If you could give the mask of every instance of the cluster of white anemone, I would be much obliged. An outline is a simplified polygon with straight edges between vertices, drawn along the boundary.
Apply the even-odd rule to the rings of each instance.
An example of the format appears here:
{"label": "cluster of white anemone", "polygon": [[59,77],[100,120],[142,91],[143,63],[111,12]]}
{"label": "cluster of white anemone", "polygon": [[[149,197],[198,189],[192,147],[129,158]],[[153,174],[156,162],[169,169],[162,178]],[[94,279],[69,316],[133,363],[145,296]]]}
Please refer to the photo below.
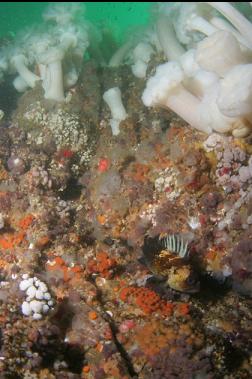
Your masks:
{"label": "cluster of white anemone", "polygon": [[[148,66],[152,55],[162,51],[168,62],[157,67],[155,75],[148,80],[142,99],[145,106],[159,106],[171,109],[191,125],[199,130],[209,134],[215,131],[221,133],[231,132],[235,137],[244,137],[251,132],[252,118],[252,24],[244,14],[249,14],[251,3],[242,3],[246,8],[244,13],[238,10],[239,3],[234,4],[226,2],[176,2],[174,3],[158,3],[157,21],[143,32],[139,32],[140,38],[133,36],[114,53],[109,62],[109,67],[115,67],[125,62],[131,64],[133,75],[145,79]],[[60,101],[65,99],[65,90],[76,83],[80,72],[82,59],[92,37],[92,25],[84,20],[79,22],[78,17],[84,4],[73,2],[51,4],[43,16],[45,23],[38,29],[30,30],[16,38],[15,46],[1,49],[0,54],[0,81],[6,71],[18,74],[13,83],[16,89],[22,92],[29,87],[33,88],[38,81],[42,82],[45,98]],[[111,125],[113,134],[118,135],[120,121],[124,120],[127,116],[121,102],[119,89],[115,88],[103,97],[112,111]],[[111,108],[111,102],[118,105]]]}
{"label": "cluster of white anemone", "polygon": [[26,293],[26,298],[21,307],[23,315],[28,316],[32,316],[33,319],[38,320],[42,319],[43,315],[47,314],[54,304],[53,300],[50,293],[49,293],[47,285],[36,277],[31,277],[27,274],[22,275],[22,280],[19,285],[19,289]]}
{"label": "cluster of white anemone", "polygon": [[44,98],[59,101],[64,101],[64,90],[68,88],[76,83],[80,72],[82,59],[85,52],[89,44],[89,39],[88,35],[89,25],[85,20],[78,22],[78,17],[84,7],[79,3],[74,2],[72,3],[58,3],[50,5],[43,15],[44,20],[44,24],[37,28],[32,28],[18,35],[13,46],[9,46],[0,50],[0,81],[6,72],[13,73],[18,73],[13,82],[14,87],[20,92],[24,92],[27,88],[34,88],[36,82],[41,81],[44,91]]}
{"label": "cluster of white anemone", "polygon": [[148,66],[152,55],[159,53],[162,49],[158,38],[156,25],[150,27],[141,33],[133,33],[129,40],[120,47],[114,54],[111,58],[109,62],[109,67],[117,67],[125,63],[131,65],[132,72],[136,77],[141,78],[145,78]]}
{"label": "cluster of white anemone", "polygon": [[[229,3],[225,2],[185,3],[163,3],[161,11],[157,21],[157,33],[160,44],[168,62],[157,67],[155,75],[150,78],[143,93],[142,100],[146,106],[159,106],[171,109],[192,126],[199,130],[209,134],[215,131],[220,133],[231,132],[236,137],[244,137],[250,133],[252,124],[252,23],[237,9]],[[249,2],[245,6],[250,7]]]}
{"label": "cluster of white anemone", "polygon": [[[140,78],[145,78],[148,65],[152,55],[162,51],[168,62],[157,67],[155,75],[149,79],[142,97],[143,103],[147,106],[157,106],[166,107],[172,110],[191,125],[199,130],[209,134],[215,131],[220,133],[231,132],[236,137],[244,137],[250,133],[252,121],[252,23],[239,10],[229,3],[225,2],[194,2],[186,3],[158,3],[157,22],[143,34],[136,45],[136,38],[130,38],[111,58],[108,66],[115,67],[123,63],[130,63],[134,75]],[[251,3],[243,3],[241,7],[246,7],[245,14],[251,12]],[[241,6],[237,2],[236,7]]]}

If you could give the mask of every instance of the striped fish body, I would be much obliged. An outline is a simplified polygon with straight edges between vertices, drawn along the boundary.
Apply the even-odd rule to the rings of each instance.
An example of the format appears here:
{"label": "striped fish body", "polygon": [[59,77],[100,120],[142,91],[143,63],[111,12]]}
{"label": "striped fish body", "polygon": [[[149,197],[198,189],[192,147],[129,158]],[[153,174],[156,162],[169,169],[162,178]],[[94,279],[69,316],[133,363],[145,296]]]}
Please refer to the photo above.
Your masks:
{"label": "striped fish body", "polygon": [[175,268],[179,268],[184,266],[185,264],[185,260],[176,255],[172,252],[168,250],[161,250],[159,253],[154,255],[153,258],[152,262],[153,270],[156,270],[158,275],[158,273],[162,273],[162,276],[168,276],[172,269],[174,271]]}

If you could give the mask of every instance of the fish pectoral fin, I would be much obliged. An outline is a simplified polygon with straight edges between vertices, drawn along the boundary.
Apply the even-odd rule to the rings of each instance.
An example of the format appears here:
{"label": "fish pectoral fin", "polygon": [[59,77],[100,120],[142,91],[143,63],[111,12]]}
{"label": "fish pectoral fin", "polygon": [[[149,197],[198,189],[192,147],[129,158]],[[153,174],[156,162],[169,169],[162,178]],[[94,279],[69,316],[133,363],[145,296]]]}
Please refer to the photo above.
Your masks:
{"label": "fish pectoral fin", "polygon": [[146,260],[144,256],[143,256],[139,258],[138,257],[138,262],[146,266]]}
{"label": "fish pectoral fin", "polygon": [[150,283],[160,283],[165,282],[167,278],[164,277],[160,275],[153,274],[150,278],[148,278],[147,282]]}

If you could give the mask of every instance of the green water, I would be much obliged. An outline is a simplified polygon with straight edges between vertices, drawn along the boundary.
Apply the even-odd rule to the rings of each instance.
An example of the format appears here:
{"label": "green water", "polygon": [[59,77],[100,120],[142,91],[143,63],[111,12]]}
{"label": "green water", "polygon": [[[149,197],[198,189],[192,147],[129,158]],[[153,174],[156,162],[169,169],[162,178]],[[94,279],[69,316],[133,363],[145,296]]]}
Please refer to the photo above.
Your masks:
{"label": "green water", "polygon": [[[84,2],[86,9],[85,18],[98,25],[107,25],[118,39],[122,39],[125,33],[133,27],[146,24],[149,18],[149,11],[153,3],[151,2],[117,2]],[[49,2],[4,2],[0,4],[0,36],[4,36],[22,29],[33,24],[42,22],[42,14],[45,8],[48,6]]]}

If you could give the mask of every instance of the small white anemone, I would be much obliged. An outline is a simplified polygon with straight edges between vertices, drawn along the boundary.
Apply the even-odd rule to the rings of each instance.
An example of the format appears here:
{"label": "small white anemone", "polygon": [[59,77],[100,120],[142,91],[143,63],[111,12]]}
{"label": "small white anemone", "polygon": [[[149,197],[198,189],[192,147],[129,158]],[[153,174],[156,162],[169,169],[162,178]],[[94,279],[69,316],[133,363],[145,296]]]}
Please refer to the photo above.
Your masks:
{"label": "small white anemone", "polygon": [[251,106],[252,102],[252,64],[242,64],[236,66],[226,74],[224,78],[221,83],[219,94],[217,101],[218,106],[222,113],[228,116],[235,117],[248,117],[252,122],[252,110]]}
{"label": "small white anemone", "polygon": [[127,118],[127,114],[122,102],[120,89],[117,87],[113,87],[108,90],[104,93],[103,98],[106,103],[109,107],[111,112],[112,118],[110,121],[110,123],[112,130],[113,135],[118,135],[120,131],[119,126],[121,121],[125,120]]}
{"label": "small white anemone", "polygon": [[3,48],[0,52],[0,72],[5,72],[8,68],[8,60],[4,49]]}
{"label": "small white anemone", "polygon": [[230,70],[221,82],[221,84],[217,99],[217,104],[221,112],[226,116],[239,118],[244,121],[237,124],[232,133],[236,137],[245,137],[251,132],[252,126],[252,112],[251,108],[252,100],[252,64],[236,65],[232,70]]}
{"label": "small white anemone", "polygon": [[12,66],[13,65],[16,70],[20,76],[26,84],[32,88],[34,88],[36,81],[40,80],[40,77],[36,75],[28,69],[27,64],[28,66],[28,59],[22,54],[17,53],[16,55],[15,52],[10,60]]}
{"label": "small white anemone", "polygon": [[134,63],[131,67],[134,75],[139,78],[145,78],[148,65],[149,62],[154,51],[152,47],[149,43],[140,42],[134,49],[132,54]]}
{"label": "small white anemone", "polygon": [[214,15],[212,8],[207,5],[201,2],[200,3],[194,2],[183,2],[178,9],[178,16],[173,18],[173,23],[176,33],[178,39],[182,44],[186,45],[190,45],[201,40],[205,36],[211,35],[213,33],[217,30],[208,20]]}
{"label": "small white anemone", "polygon": [[241,13],[233,6],[228,2],[207,2],[205,3],[209,5],[221,13],[240,33],[251,45],[252,42],[252,23]]}
{"label": "small white anemone", "polygon": [[42,64],[46,66],[45,78],[43,82],[43,87],[45,91],[45,99],[51,99],[57,101],[64,101],[63,73],[62,68],[62,61],[64,56],[64,52],[60,49],[55,47],[50,49],[40,56],[39,60]]}
{"label": "small white anemone", "polygon": [[165,55],[168,60],[176,60],[182,55],[186,52],[185,51],[183,47],[178,40],[173,26],[170,17],[161,15],[158,19],[157,22],[157,33],[160,44]]}
{"label": "small white anemone", "polygon": [[248,63],[248,58],[245,53],[242,52],[239,42],[237,40],[231,32],[222,30],[217,32],[206,38],[198,44],[195,55],[196,61],[202,69],[215,72],[217,74],[222,77],[232,68],[237,65],[245,63]]}
{"label": "small white anemone", "polygon": [[45,11],[43,15],[44,20],[49,21],[55,22],[59,25],[65,25],[69,23],[74,20],[76,16],[83,12],[85,10],[84,5],[83,3],[79,2],[58,2],[60,3],[55,3],[50,5]]}

